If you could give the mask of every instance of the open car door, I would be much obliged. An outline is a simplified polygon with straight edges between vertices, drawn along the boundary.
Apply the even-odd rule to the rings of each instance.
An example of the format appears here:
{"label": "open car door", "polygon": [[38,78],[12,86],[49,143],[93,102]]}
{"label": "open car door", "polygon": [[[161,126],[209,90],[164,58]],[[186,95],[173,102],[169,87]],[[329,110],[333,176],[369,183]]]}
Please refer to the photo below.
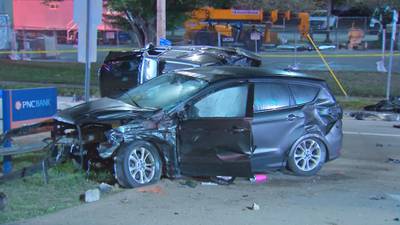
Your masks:
{"label": "open car door", "polygon": [[250,160],[252,152],[252,135],[250,123],[250,118],[246,117],[247,113],[248,85],[240,85],[223,88],[204,96],[194,103],[189,106],[186,118],[182,120],[178,126],[178,150],[180,157],[180,166],[182,174],[196,176],[252,176]]}

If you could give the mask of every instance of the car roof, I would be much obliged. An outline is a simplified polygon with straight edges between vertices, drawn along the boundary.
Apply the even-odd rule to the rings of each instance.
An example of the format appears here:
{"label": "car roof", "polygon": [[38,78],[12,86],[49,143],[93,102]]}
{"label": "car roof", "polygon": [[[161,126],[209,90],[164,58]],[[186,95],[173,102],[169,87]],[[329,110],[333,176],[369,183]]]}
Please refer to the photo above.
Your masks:
{"label": "car roof", "polygon": [[230,55],[239,54],[234,48],[221,48],[209,46],[173,46],[169,47],[157,47],[148,52],[154,53],[150,56],[155,56],[161,59],[167,60],[174,61],[184,62],[193,64],[202,65],[221,63],[224,62],[224,57],[229,57]]}
{"label": "car roof", "polygon": [[189,76],[204,80],[210,83],[231,79],[246,79],[269,78],[276,79],[274,78],[285,79],[289,79],[304,80],[320,82],[325,80],[319,78],[308,75],[301,73],[291,71],[283,70],[279,70],[264,68],[247,67],[233,66],[212,66],[210,67],[202,67],[196,68],[186,69],[175,71],[175,73],[182,75]]}
{"label": "car roof", "polygon": [[261,61],[261,59],[258,55],[242,49],[227,47],[201,46],[179,46],[157,47],[152,46],[147,48],[141,49],[135,49],[131,51],[119,52],[115,52],[111,51],[106,57],[105,61],[109,61],[118,60],[125,57],[130,57],[135,55],[140,56],[145,53],[150,57],[156,57],[156,58],[168,61],[173,61],[201,66],[205,66],[226,64],[227,61],[236,60],[240,57],[245,57]]}

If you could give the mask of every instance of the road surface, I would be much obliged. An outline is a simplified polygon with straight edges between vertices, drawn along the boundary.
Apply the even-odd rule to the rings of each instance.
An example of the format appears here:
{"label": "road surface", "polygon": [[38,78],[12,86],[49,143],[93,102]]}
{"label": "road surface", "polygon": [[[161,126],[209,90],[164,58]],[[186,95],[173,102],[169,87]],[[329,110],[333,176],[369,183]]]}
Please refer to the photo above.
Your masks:
{"label": "road surface", "polygon": [[[141,224],[145,225],[158,224],[184,225],[191,224],[244,224],[259,225],[271,224],[294,225],[369,225],[400,224],[397,220],[400,216],[400,164],[386,162],[390,158],[400,159],[400,129],[392,128],[393,122],[371,121],[359,121],[348,119],[344,121],[345,140],[341,158],[326,164],[316,177],[297,177],[281,172],[270,173],[268,182],[264,184],[253,184],[243,179],[237,179],[233,185],[225,186],[206,186],[202,185],[192,188],[180,184],[178,180],[173,181],[164,179],[158,184],[162,189],[162,193],[141,193],[136,190],[128,190],[106,197],[95,203],[81,205],[77,207],[64,210],[52,214],[15,223],[27,225],[67,225],[89,224],[104,225]],[[248,209],[253,203],[257,203],[261,208],[257,211]]]}

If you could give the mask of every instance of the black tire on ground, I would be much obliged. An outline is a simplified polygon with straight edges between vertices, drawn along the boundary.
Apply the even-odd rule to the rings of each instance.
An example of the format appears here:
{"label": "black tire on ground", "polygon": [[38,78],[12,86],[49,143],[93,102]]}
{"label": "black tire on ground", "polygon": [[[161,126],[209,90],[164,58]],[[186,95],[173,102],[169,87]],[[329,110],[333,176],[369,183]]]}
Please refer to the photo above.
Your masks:
{"label": "black tire on ground", "polygon": [[155,183],[160,180],[162,173],[162,161],[156,147],[150,143],[145,141],[135,141],[133,142],[121,147],[117,153],[116,158],[114,161],[114,167],[116,178],[119,184],[124,187],[129,188],[133,188],[147,185]]}
{"label": "black tire on ground", "polygon": [[288,162],[288,167],[295,175],[302,176],[311,176],[316,174],[322,167],[325,162],[326,158],[326,147],[322,141],[314,137],[303,137],[296,141],[291,150],[289,154]]}

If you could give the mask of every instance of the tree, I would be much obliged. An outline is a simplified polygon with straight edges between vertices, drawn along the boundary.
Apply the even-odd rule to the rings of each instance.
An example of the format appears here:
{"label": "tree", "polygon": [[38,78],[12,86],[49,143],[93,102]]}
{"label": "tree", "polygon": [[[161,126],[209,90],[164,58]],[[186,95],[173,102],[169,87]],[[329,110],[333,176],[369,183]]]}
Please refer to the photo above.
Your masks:
{"label": "tree", "polygon": [[[107,6],[112,10],[121,13],[118,17],[114,18],[118,25],[131,30],[138,45],[142,47],[146,44],[155,41],[156,19],[156,0],[113,0],[107,2]],[[230,8],[237,1],[233,0],[221,0],[217,1],[209,0],[167,0],[167,28],[172,29],[182,25],[184,20],[188,17],[190,12],[194,9],[199,7],[208,6],[219,8]]]}

